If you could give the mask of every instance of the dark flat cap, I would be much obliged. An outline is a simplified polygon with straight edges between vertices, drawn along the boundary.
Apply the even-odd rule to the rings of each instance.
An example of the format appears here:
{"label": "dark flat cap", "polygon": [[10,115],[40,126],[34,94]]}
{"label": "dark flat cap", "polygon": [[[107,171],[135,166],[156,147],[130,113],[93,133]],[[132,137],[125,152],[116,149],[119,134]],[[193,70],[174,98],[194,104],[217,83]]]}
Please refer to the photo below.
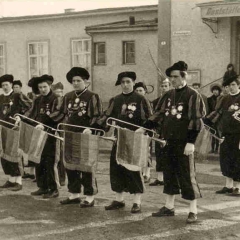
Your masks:
{"label": "dark flat cap", "polygon": [[3,75],[0,77],[0,88],[2,84],[4,82],[8,82],[13,83],[14,78],[13,75],[7,74]]}
{"label": "dark flat cap", "polygon": [[124,77],[131,78],[134,82],[136,79],[136,74],[135,72],[125,71],[127,72],[122,72],[119,74],[118,75],[117,82],[116,80],[115,86],[117,86],[121,84],[122,77],[123,79]]}
{"label": "dark flat cap", "polygon": [[239,80],[238,79],[239,75],[234,75],[234,76],[227,78],[224,82],[223,80],[222,86],[224,86],[224,87],[229,85],[234,81],[236,81],[239,85]]}
{"label": "dark flat cap", "polygon": [[218,84],[213,84],[210,88],[211,92],[213,92],[213,90],[219,90],[217,91],[222,92],[222,89],[220,85]]}
{"label": "dark flat cap", "polygon": [[145,83],[141,82],[137,82],[134,86],[134,90],[135,90],[140,87],[142,87],[146,92],[147,90],[147,85],[146,87]]}
{"label": "dark flat cap", "polygon": [[22,82],[19,80],[14,80],[13,82],[13,86],[16,85],[20,85],[18,86],[22,87]]}
{"label": "dark flat cap", "polygon": [[73,77],[78,76],[80,76],[82,79],[87,80],[89,79],[90,75],[88,71],[84,68],[78,67],[73,67],[66,75],[66,77],[68,81],[68,82],[72,83],[72,81]]}
{"label": "dark flat cap", "polygon": [[171,72],[175,70],[183,71],[187,71],[188,67],[188,66],[184,61],[180,61],[176,63],[175,63],[170,67],[166,70],[166,74],[169,78],[171,73]]}
{"label": "dark flat cap", "polygon": [[197,82],[196,82],[191,85],[193,86],[197,86],[201,87],[201,83]]}
{"label": "dark flat cap", "polygon": [[60,82],[57,83],[52,85],[52,89],[53,91],[59,89],[63,90],[64,88],[63,84]]}
{"label": "dark flat cap", "polygon": [[40,77],[33,77],[33,78],[29,80],[28,85],[30,87],[32,87],[32,89],[35,94],[39,94],[38,85],[39,84],[45,82],[49,83],[47,84],[52,84],[54,80],[54,78],[50,75],[45,75],[47,74],[43,75]]}

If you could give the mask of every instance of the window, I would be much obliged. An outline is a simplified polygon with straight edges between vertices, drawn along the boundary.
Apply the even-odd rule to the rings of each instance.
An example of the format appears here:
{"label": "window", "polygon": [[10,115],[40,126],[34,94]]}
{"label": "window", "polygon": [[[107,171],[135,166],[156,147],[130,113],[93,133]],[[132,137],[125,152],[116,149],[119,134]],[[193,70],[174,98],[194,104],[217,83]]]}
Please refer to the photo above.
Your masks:
{"label": "window", "polygon": [[48,74],[49,71],[48,66],[48,42],[30,42],[32,43],[28,43],[28,47],[29,67],[29,74],[30,78],[34,77],[35,76],[40,76],[44,74]]}
{"label": "window", "polygon": [[133,41],[124,41],[123,44],[123,64],[135,64],[135,42]]}
{"label": "window", "polygon": [[91,41],[88,39],[80,39],[76,40],[72,40],[72,66],[75,67],[81,67],[85,68],[89,71],[91,67]]}
{"label": "window", "polygon": [[97,65],[101,65],[106,64],[106,54],[105,43],[103,42],[99,42],[94,44],[95,60],[95,64]]}
{"label": "window", "polygon": [[0,44],[0,76],[4,75],[6,72],[6,66],[5,59],[6,61],[5,56],[5,44]]}

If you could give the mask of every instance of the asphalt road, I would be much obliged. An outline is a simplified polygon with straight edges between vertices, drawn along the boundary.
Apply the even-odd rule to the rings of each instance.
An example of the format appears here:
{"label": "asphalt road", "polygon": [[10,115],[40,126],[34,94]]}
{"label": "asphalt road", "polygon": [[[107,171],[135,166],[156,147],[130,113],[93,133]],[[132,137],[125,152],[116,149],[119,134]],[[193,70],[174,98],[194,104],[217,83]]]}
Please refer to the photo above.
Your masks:
{"label": "asphalt road", "polygon": [[[30,192],[36,189],[36,185],[30,180],[23,180],[24,187],[22,191],[17,192],[13,192],[6,190],[0,192],[0,240],[23,240],[28,239],[32,240],[36,239],[59,240],[69,239],[74,240],[85,239],[83,240],[96,239],[103,240],[107,239],[116,240],[120,239],[129,240],[170,239],[176,240],[223,239],[240,239],[240,198],[223,195],[216,195],[215,191],[221,188],[224,184],[224,180],[220,173],[219,164],[216,160],[200,162],[196,163],[197,171],[197,176],[203,196],[198,202],[199,212],[198,216],[199,222],[188,226],[185,221],[188,214],[188,202],[182,199],[178,196],[176,199],[176,217],[156,218],[151,217],[151,213],[157,210],[164,205],[165,199],[163,192],[162,194],[163,187],[150,187],[146,184],[146,192],[143,197],[142,202],[142,213],[138,214],[131,214],[130,210],[132,206],[132,196],[125,194],[126,206],[124,210],[112,211],[105,211],[104,206],[114,199],[114,193],[110,190],[109,175],[109,153],[100,154],[100,161],[97,176],[99,193],[96,197],[96,202],[95,207],[88,209],[80,209],[78,205],[60,206],[59,201],[68,195],[66,186],[61,188],[59,198],[48,200],[37,197],[30,196]],[[0,169],[0,184],[4,183],[6,178]],[[156,175],[154,169],[151,170],[153,179]]]}

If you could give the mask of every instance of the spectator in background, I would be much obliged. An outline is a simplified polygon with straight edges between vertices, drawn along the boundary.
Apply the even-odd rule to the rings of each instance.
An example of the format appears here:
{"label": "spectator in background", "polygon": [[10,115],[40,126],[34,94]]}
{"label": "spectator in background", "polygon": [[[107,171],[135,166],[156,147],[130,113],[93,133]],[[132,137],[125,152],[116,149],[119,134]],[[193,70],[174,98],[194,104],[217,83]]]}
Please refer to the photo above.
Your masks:
{"label": "spectator in background", "polygon": [[228,79],[237,75],[237,74],[234,69],[234,65],[231,63],[227,65],[227,70],[224,75],[223,78],[223,82],[227,81]]}
{"label": "spectator in background", "polygon": [[[211,88],[212,96],[207,98],[208,102],[209,111],[210,115],[213,111],[215,111],[216,106],[217,102],[217,101],[222,91],[222,89],[220,85],[219,84],[215,84],[211,86]],[[210,153],[218,153],[219,143],[219,142],[216,138],[212,138],[211,150]],[[209,126],[216,130],[217,133],[215,134],[219,135],[217,131],[217,126],[216,128],[215,124],[211,126]]]}
{"label": "spectator in background", "polygon": [[201,83],[198,83],[196,82],[192,84],[193,89],[194,89],[198,92],[199,92],[204,102],[206,110],[206,114],[208,115],[209,114],[209,110],[207,97],[203,94],[201,92]]}

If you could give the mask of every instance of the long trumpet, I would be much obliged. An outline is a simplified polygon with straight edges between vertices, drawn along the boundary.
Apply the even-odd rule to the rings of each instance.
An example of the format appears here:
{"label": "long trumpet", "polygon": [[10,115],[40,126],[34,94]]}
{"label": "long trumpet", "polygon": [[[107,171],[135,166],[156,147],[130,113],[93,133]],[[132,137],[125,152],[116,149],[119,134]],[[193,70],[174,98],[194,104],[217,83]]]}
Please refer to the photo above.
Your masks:
{"label": "long trumpet", "polygon": [[[57,132],[57,129],[50,127],[47,125],[41,123],[33,119],[32,119],[20,114],[16,114],[13,116],[20,116],[18,117],[23,118],[38,124],[41,125],[42,125],[47,128],[55,132]],[[60,137],[50,133],[46,131],[45,131],[48,135],[60,140],[63,141],[64,139]],[[16,121],[16,119],[12,117],[9,117],[12,119]]]}
{"label": "long trumpet", "polygon": [[205,130],[206,128],[207,132],[208,130],[212,137],[213,137],[219,141],[220,143],[221,144],[224,140],[224,138],[221,138],[216,135],[217,133],[217,131],[209,126],[205,124],[204,123]]}
{"label": "long trumpet", "polygon": [[5,121],[0,119],[0,122],[7,124],[11,126],[15,127],[15,125],[9,122],[7,122]]}
{"label": "long trumpet", "polygon": [[166,142],[167,141],[159,139],[153,136],[158,135],[156,132],[156,131],[145,128],[134,124],[130,123],[117,119],[111,117],[109,118],[108,118],[106,122],[108,126],[110,126],[116,128],[123,128],[119,126],[114,124],[109,123],[109,121],[114,121],[115,123],[118,122],[128,125],[133,126],[139,128],[141,128],[147,132],[151,133],[153,135],[149,136],[152,140],[160,143],[164,146],[165,146]]}

